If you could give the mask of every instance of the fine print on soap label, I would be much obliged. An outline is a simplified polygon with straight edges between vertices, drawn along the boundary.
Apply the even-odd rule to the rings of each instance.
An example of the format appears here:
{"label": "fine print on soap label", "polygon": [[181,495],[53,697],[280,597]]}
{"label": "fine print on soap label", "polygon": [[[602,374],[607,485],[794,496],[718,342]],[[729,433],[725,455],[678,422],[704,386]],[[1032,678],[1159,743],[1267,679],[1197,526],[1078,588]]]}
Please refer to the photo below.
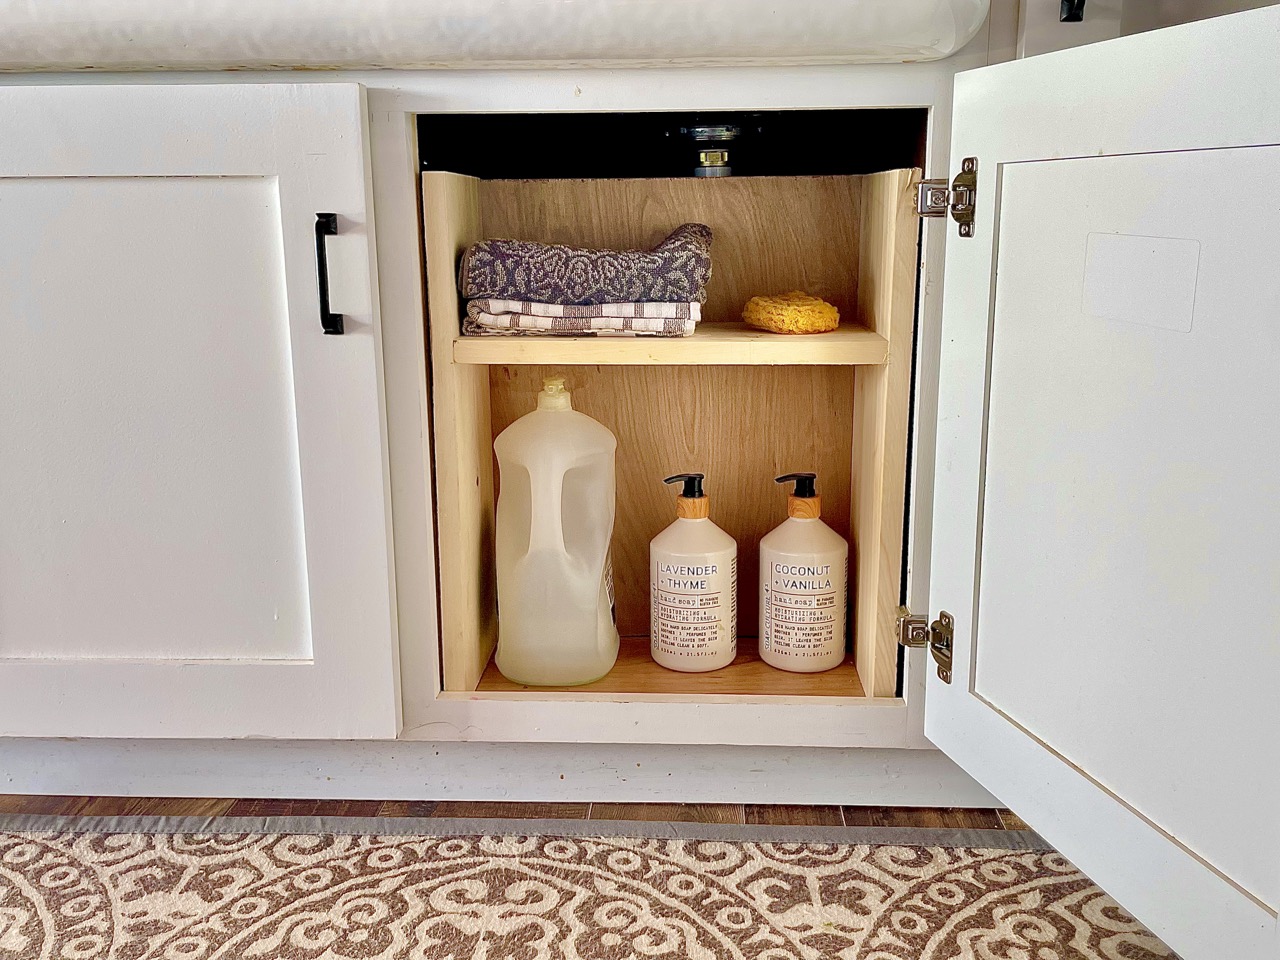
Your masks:
{"label": "fine print on soap label", "polygon": [[762,651],[782,653],[798,658],[828,656],[836,639],[837,613],[844,600],[839,595],[831,564],[799,564],[782,561],[772,561],[764,586],[764,607],[762,621]]}
{"label": "fine print on soap label", "polygon": [[654,613],[651,636],[654,654],[676,655],[684,659],[723,657],[725,641],[736,644],[736,636],[726,637],[725,623],[736,623],[736,594],[737,562],[735,557],[729,562],[727,571],[722,571],[721,563],[687,564],[658,561],[653,582]]}

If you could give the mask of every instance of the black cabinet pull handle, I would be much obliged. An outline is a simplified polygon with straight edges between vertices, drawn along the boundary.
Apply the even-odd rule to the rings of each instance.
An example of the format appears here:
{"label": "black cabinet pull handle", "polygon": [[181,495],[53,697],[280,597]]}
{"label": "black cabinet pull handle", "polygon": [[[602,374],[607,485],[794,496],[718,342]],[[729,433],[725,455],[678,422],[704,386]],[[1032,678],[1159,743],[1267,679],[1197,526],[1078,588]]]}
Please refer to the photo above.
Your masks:
{"label": "black cabinet pull handle", "polygon": [[324,334],[339,335],[344,334],[344,318],[342,314],[332,312],[330,308],[326,237],[337,235],[337,215],[333,213],[317,213],[315,227],[316,249],[320,314],[321,323]]}
{"label": "black cabinet pull handle", "polygon": [[1060,22],[1082,22],[1084,18],[1084,12],[1086,0],[1061,0],[1060,9]]}

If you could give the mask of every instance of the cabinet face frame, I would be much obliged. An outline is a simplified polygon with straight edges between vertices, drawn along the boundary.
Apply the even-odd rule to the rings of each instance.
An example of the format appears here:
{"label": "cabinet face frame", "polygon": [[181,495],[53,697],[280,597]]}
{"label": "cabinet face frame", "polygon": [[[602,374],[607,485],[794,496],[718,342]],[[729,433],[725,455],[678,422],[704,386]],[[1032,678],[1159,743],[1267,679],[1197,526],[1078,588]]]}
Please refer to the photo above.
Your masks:
{"label": "cabinet face frame", "polygon": [[[766,744],[931,748],[921,734],[925,659],[919,650],[905,657],[902,697],[839,703],[827,697],[776,701],[768,705],[702,701],[681,704],[557,702],[556,695],[536,695],[536,702],[470,700],[466,694],[441,693],[431,465],[423,439],[429,432],[429,391],[426,365],[415,114],[449,112],[538,112],[548,110],[636,110],[909,107],[929,110],[926,175],[937,176],[945,163],[951,79],[956,71],[985,63],[985,48],[937,64],[779,71],[728,68],[697,71],[697,94],[690,95],[689,70],[645,70],[641,85],[634,74],[568,76],[555,72],[530,72],[514,87],[503,74],[427,74],[396,78],[394,87],[383,73],[361,76],[369,86],[383,313],[396,538],[396,558],[406,739],[517,741],[593,739],[603,742]],[[917,606],[926,606],[937,346],[943,225],[930,221],[923,233],[911,475],[908,600]]]}

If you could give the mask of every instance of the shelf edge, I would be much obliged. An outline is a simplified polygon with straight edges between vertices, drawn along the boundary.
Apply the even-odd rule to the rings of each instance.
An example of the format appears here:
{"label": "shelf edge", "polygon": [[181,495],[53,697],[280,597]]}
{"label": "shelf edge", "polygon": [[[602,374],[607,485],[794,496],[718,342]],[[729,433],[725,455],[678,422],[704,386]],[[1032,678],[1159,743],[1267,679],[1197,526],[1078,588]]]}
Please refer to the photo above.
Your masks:
{"label": "shelf edge", "polygon": [[833,366],[884,365],[888,359],[888,340],[864,328],[851,328],[834,340],[825,340],[823,333],[809,336],[766,335],[758,339],[694,335],[689,338],[614,338],[456,337],[453,342],[453,362],[460,364],[485,365],[526,365],[549,364],[588,365],[716,365]]}

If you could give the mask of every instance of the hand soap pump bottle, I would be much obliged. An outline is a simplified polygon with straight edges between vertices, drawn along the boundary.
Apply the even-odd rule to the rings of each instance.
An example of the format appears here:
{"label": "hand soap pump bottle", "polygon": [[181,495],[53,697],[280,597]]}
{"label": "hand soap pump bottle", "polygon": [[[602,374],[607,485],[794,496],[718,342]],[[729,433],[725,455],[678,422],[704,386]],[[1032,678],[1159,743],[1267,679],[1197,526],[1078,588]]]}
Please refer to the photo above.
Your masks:
{"label": "hand soap pump bottle", "polygon": [[683,482],[683,490],[676,502],[677,519],[651,540],[650,549],[651,595],[651,656],[658,665],[682,672],[707,672],[729,665],[736,656],[736,626],[737,546],[735,540],[709,519],[709,500],[703,492],[704,474],[686,473],[665,478],[665,484]]}
{"label": "hand soap pump bottle", "polygon": [[815,489],[815,473],[793,473],[776,478],[776,483],[795,482],[794,493],[788,497],[788,519],[765,536],[760,543],[760,658],[773,667],[794,672],[821,672],[838,666],[844,660],[847,593],[848,543],[820,519],[822,505]]}
{"label": "hand soap pump bottle", "polygon": [[620,648],[614,616],[610,547],[615,515],[615,437],[602,423],[574,410],[563,377],[548,377],[538,395],[536,409],[510,424],[493,442],[501,479],[496,514],[496,549],[498,620],[497,668],[506,678],[520,684],[567,686],[593,682],[612,670]]}

